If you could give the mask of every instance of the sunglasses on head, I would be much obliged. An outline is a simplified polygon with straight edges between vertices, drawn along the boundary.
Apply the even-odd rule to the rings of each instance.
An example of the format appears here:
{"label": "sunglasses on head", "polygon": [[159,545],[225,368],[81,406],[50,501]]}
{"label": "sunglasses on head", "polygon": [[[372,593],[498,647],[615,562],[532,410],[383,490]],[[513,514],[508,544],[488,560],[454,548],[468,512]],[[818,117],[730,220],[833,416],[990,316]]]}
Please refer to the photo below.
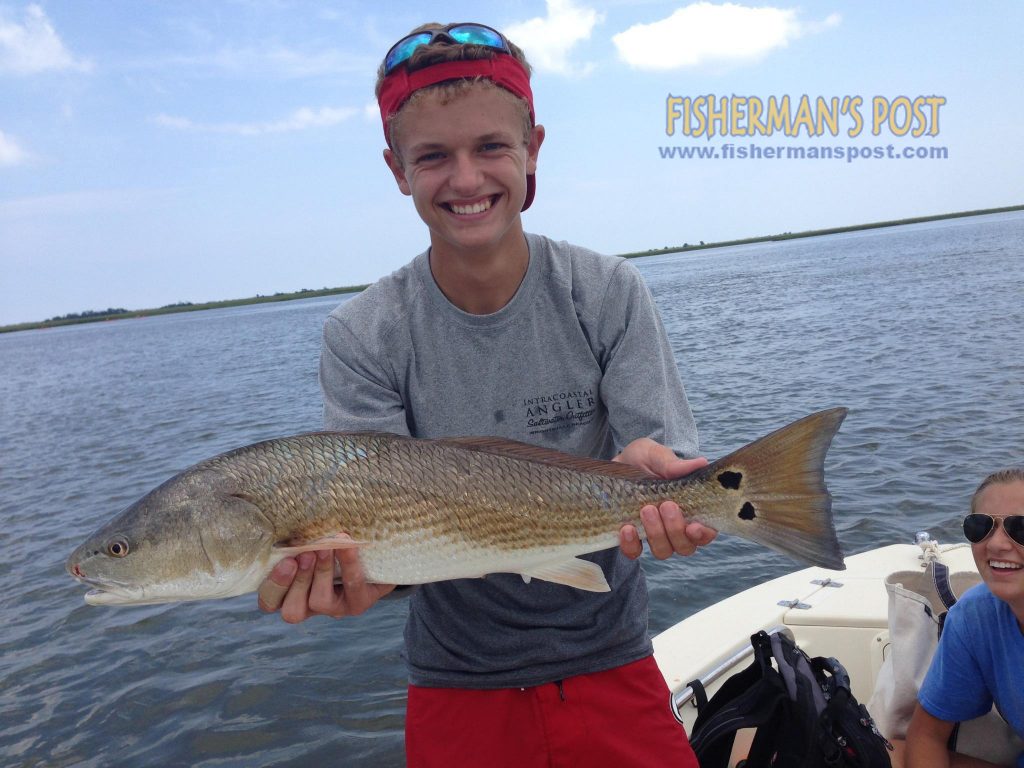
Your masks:
{"label": "sunglasses on head", "polygon": [[456,23],[437,29],[427,30],[411,34],[398,41],[388,52],[384,60],[384,74],[388,74],[400,64],[408,60],[419,47],[432,43],[437,39],[443,39],[455,44],[468,44],[484,46],[508,53],[512,53],[508,43],[501,33],[487,26],[475,23]]}
{"label": "sunglasses on head", "polygon": [[964,536],[972,543],[980,543],[990,536],[995,529],[997,520],[1001,521],[1002,526],[1007,535],[1018,545],[1024,546],[1024,515],[1012,515],[1001,518],[995,518],[988,514],[972,513],[965,517],[963,523]]}

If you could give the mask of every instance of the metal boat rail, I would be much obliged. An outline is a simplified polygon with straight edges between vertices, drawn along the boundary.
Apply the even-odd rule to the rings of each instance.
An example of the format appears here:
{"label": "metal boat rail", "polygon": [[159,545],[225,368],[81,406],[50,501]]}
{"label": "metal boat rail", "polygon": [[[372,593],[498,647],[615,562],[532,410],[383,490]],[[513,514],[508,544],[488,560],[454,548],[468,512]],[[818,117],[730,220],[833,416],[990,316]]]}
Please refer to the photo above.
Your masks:
{"label": "metal boat rail", "polygon": [[[748,641],[745,646],[705,674],[697,679],[699,683],[706,688],[739,665],[754,655],[754,648]],[[675,719],[681,724],[685,724],[680,708],[691,702],[695,696],[694,688],[689,684],[678,692],[670,693],[670,700],[669,705]],[[769,635],[782,634],[790,639],[794,639],[793,632],[787,627],[783,625],[777,625],[765,631]]]}

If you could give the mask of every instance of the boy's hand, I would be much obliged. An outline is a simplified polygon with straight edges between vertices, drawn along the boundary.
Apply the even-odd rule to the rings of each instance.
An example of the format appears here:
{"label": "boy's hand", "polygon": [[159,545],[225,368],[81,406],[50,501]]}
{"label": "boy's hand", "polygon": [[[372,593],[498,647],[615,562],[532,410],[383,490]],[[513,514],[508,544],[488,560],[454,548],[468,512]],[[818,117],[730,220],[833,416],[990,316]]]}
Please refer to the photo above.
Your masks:
{"label": "boy's hand", "polygon": [[[714,530],[696,522],[687,523],[678,505],[674,502],[666,501],[657,506],[647,505],[640,511],[651,553],[658,559],[665,559],[674,554],[687,555],[693,554],[697,547],[710,543],[718,533]],[[706,458],[679,459],[672,450],[648,438],[641,438],[630,443],[614,460],[629,464],[663,479],[677,479],[708,465]],[[634,525],[625,525],[620,532],[620,548],[624,554],[632,559],[639,557],[643,550],[643,544]]]}
{"label": "boy's hand", "polygon": [[[327,615],[337,618],[362,614],[376,602],[394,589],[395,585],[367,583],[356,548],[301,553],[297,558],[286,558],[277,564],[258,590],[258,602],[260,609],[266,612],[280,611],[282,619],[289,623],[298,623],[316,615]],[[342,586],[335,586],[335,558],[339,564]]]}

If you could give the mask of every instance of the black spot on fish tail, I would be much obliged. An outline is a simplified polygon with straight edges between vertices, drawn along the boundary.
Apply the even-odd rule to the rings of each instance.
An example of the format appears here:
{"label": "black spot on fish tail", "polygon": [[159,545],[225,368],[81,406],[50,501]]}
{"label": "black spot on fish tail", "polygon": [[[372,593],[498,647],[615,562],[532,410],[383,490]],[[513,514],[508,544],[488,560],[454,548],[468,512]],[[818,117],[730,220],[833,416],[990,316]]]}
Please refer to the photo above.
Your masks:
{"label": "black spot on fish tail", "polygon": [[739,489],[743,478],[742,474],[738,472],[730,471],[727,470],[720,473],[717,477],[720,484],[726,489],[735,490]]}
{"label": "black spot on fish tail", "polygon": [[748,501],[743,504],[738,516],[741,520],[753,520],[756,516],[755,507]]}

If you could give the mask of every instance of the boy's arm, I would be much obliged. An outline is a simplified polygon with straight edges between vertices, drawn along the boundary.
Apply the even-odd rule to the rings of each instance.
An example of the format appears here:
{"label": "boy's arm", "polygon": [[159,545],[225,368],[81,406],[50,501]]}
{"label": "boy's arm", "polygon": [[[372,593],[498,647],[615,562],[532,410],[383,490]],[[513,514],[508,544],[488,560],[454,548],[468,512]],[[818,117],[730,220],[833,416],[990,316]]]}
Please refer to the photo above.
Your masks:
{"label": "boy's arm", "polygon": [[677,365],[677,361],[656,305],[636,267],[627,262],[621,262],[609,282],[598,312],[584,320],[592,339],[592,349],[602,371],[600,396],[607,410],[609,423],[615,443],[623,448],[639,437],[645,437],[670,448],[679,456],[691,458],[699,455],[698,434]]}
{"label": "boy's arm", "polygon": [[[598,315],[587,320],[594,335],[593,349],[603,371],[601,394],[607,408],[614,437],[621,444],[638,434],[648,436],[630,441],[615,459],[666,479],[677,479],[707,464],[702,457],[682,459],[678,455],[694,457],[698,450],[697,431],[669,342],[657,308],[638,271],[626,262],[621,262],[607,287]],[[649,547],[655,558],[664,559],[674,554],[688,555],[715,538],[715,531],[698,523],[687,523],[677,504],[665,501],[657,508],[652,505],[640,511]],[[638,558],[644,549],[634,526],[624,526],[620,534],[620,549],[628,558]]]}
{"label": "boy's arm", "polygon": [[[675,502],[667,501],[656,507],[650,504],[641,510],[641,516],[651,553],[659,559],[665,559],[674,554],[687,555],[693,554],[697,547],[710,543],[718,533],[714,530],[695,522],[687,523],[679,507]],[[629,464],[664,479],[675,479],[689,474],[708,464],[705,458],[679,459],[672,450],[647,438],[641,438],[630,443],[614,460]],[[643,546],[635,526],[627,525],[620,530],[620,548],[626,556],[635,559],[642,554]]]}
{"label": "boy's arm", "polygon": [[326,429],[342,431],[378,431],[409,435],[404,403],[393,374],[384,361],[379,361],[376,349],[368,348],[364,339],[360,339],[354,331],[337,317],[329,316],[324,326],[320,359],[319,378],[324,404],[324,423]]}

